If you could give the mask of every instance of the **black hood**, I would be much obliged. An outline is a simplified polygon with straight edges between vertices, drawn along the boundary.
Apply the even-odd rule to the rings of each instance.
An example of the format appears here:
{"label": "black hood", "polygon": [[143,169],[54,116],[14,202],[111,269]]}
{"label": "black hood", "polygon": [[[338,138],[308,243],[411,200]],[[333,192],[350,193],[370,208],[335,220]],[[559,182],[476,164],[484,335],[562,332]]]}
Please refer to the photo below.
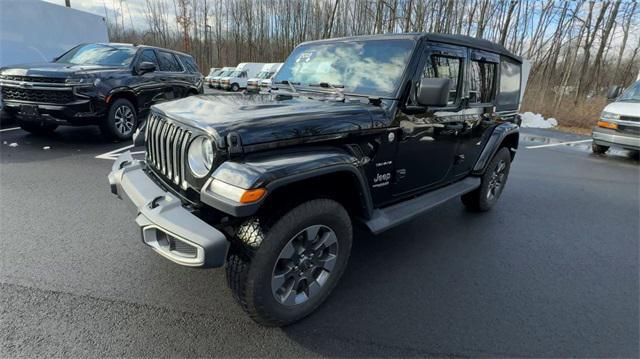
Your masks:
{"label": "black hood", "polygon": [[207,131],[221,140],[230,132],[236,132],[240,137],[243,145],[247,145],[325,135],[342,134],[349,132],[371,129],[374,123],[373,118],[383,114],[383,109],[365,103],[324,101],[299,97],[283,100],[277,100],[274,95],[238,95],[206,95],[194,96],[153,106],[153,110],[179,122]]}
{"label": "black hood", "polygon": [[89,75],[93,73],[118,70],[126,70],[126,68],[121,67],[117,67],[97,65],[80,65],[67,63],[45,62],[43,63],[35,63],[15,65],[3,68],[1,72],[2,75],[21,76],[48,77],[61,78],[65,78],[76,75]]}

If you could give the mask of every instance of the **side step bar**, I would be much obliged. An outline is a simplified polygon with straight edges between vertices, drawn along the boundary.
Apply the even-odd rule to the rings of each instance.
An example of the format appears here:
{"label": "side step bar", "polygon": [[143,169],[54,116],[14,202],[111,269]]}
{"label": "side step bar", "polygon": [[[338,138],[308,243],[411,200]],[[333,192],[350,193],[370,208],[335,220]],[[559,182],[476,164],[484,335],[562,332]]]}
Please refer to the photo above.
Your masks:
{"label": "side step bar", "polygon": [[378,234],[393,227],[406,222],[451,199],[462,195],[472,191],[479,187],[482,180],[478,177],[468,177],[460,181],[449,185],[440,189],[435,190],[406,201],[384,208],[374,210],[372,218],[364,223],[373,234]]}

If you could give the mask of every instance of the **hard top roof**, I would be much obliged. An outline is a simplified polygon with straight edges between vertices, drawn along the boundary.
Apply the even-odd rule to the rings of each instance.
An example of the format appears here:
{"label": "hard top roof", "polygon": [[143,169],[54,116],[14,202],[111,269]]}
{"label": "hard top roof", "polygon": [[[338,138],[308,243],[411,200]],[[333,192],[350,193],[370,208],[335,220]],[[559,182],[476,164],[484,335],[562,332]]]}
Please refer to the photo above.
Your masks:
{"label": "hard top roof", "polygon": [[514,54],[501,45],[487,40],[463,35],[444,34],[434,33],[404,33],[394,34],[387,34],[367,35],[337,38],[320,40],[305,42],[305,44],[310,43],[322,42],[343,41],[357,40],[364,41],[369,40],[392,39],[410,39],[417,40],[424,39],[430,41],[462,46],[495,53],[509,57],[521,63],[522,58]]}

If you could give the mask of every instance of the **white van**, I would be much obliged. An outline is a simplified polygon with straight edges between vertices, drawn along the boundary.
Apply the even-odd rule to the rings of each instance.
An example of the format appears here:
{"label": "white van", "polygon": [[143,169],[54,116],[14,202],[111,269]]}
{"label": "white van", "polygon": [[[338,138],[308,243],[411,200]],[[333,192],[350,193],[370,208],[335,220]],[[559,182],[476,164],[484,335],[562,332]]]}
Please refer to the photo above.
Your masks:
{"label": "white van", "polygon": [[597,124],[592,131],[592,136],[593,140],[592,147],[593,152],[599,154],[604,154],[611,146],[620,147],[636,152],[640,151],[640,75],[638,80],[623,92],[619,87],[614,87],[609,91],[608,98],[613,101],[605,107]]}
{"label": "white van", "polygon": [[271,88],[272,79],[278,72],[282,66],[284,64],[280,63],[275,70],[273,74],[269,77],[261,80],[260,83],[260,91],[268,92]]}
{"label": "white van", "polygon": [[261,70],[265,63],[240,63],[233,72],[220,80],[222,89],[229,90],[236,92],[247,87],[247,83],[248,79],[256,76]]}
{"label": "white van", "polygon": [[216,75],[212,76],[210,81],[211,83],[211,87],[214,88],[221,88],[220,79],[227,76],[235,70],[235,67],[223,67]]}
{"label": "white van", "polygon": [[260,72],[257,76],[253,78],[249,78],[247,82],[247,91],[252,92],[258,92],[260,89],[260,84],[262,80],[271,79],[276,73],[282,65],[282,63],[268,63],[270,64],[265,64]]}
{"label": "white van", "polygon": [[204,78],[205,83],[211,88],[213,87],[211,83],[211,81],[213,77],[218,75],[221,69],[220,68],[212,67],[210,70],[209,74]]}

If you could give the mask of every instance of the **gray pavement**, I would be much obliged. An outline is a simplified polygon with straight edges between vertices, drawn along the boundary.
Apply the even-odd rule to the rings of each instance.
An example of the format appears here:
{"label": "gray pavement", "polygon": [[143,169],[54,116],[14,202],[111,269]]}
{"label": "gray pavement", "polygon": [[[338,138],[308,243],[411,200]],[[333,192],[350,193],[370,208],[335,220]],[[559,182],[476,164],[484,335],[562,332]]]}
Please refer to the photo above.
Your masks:
{"label": "gray pavement", "polygon": [[131,212],[109,192],[106,177],[112,161],[94,157],[127,145],[103,141],[95,128],[60,128],[48,139],[5,128],[0,135],[0,357],[33,356],[90,357],[115,356],[191,357],[212,356],[343,356],[638,357],[638,288],[640,223],[639,164],[620,150],[606,156],[591,155],[587,142],[549,147],[525,148],[565,141],[584,141],[585,137],[569,136],[552,131],[525,130],[506,190],[495,210],[484,214],[467,213],[458,201],[452,201],[414,221],[376,237],[358,231],[348,269],[336,290],[318,311],[300,323],[284,328],[263,328],[253,323],[234,302],[225,283],[223,270],[199,270],[182,268],[156,255],[139,241]]}

